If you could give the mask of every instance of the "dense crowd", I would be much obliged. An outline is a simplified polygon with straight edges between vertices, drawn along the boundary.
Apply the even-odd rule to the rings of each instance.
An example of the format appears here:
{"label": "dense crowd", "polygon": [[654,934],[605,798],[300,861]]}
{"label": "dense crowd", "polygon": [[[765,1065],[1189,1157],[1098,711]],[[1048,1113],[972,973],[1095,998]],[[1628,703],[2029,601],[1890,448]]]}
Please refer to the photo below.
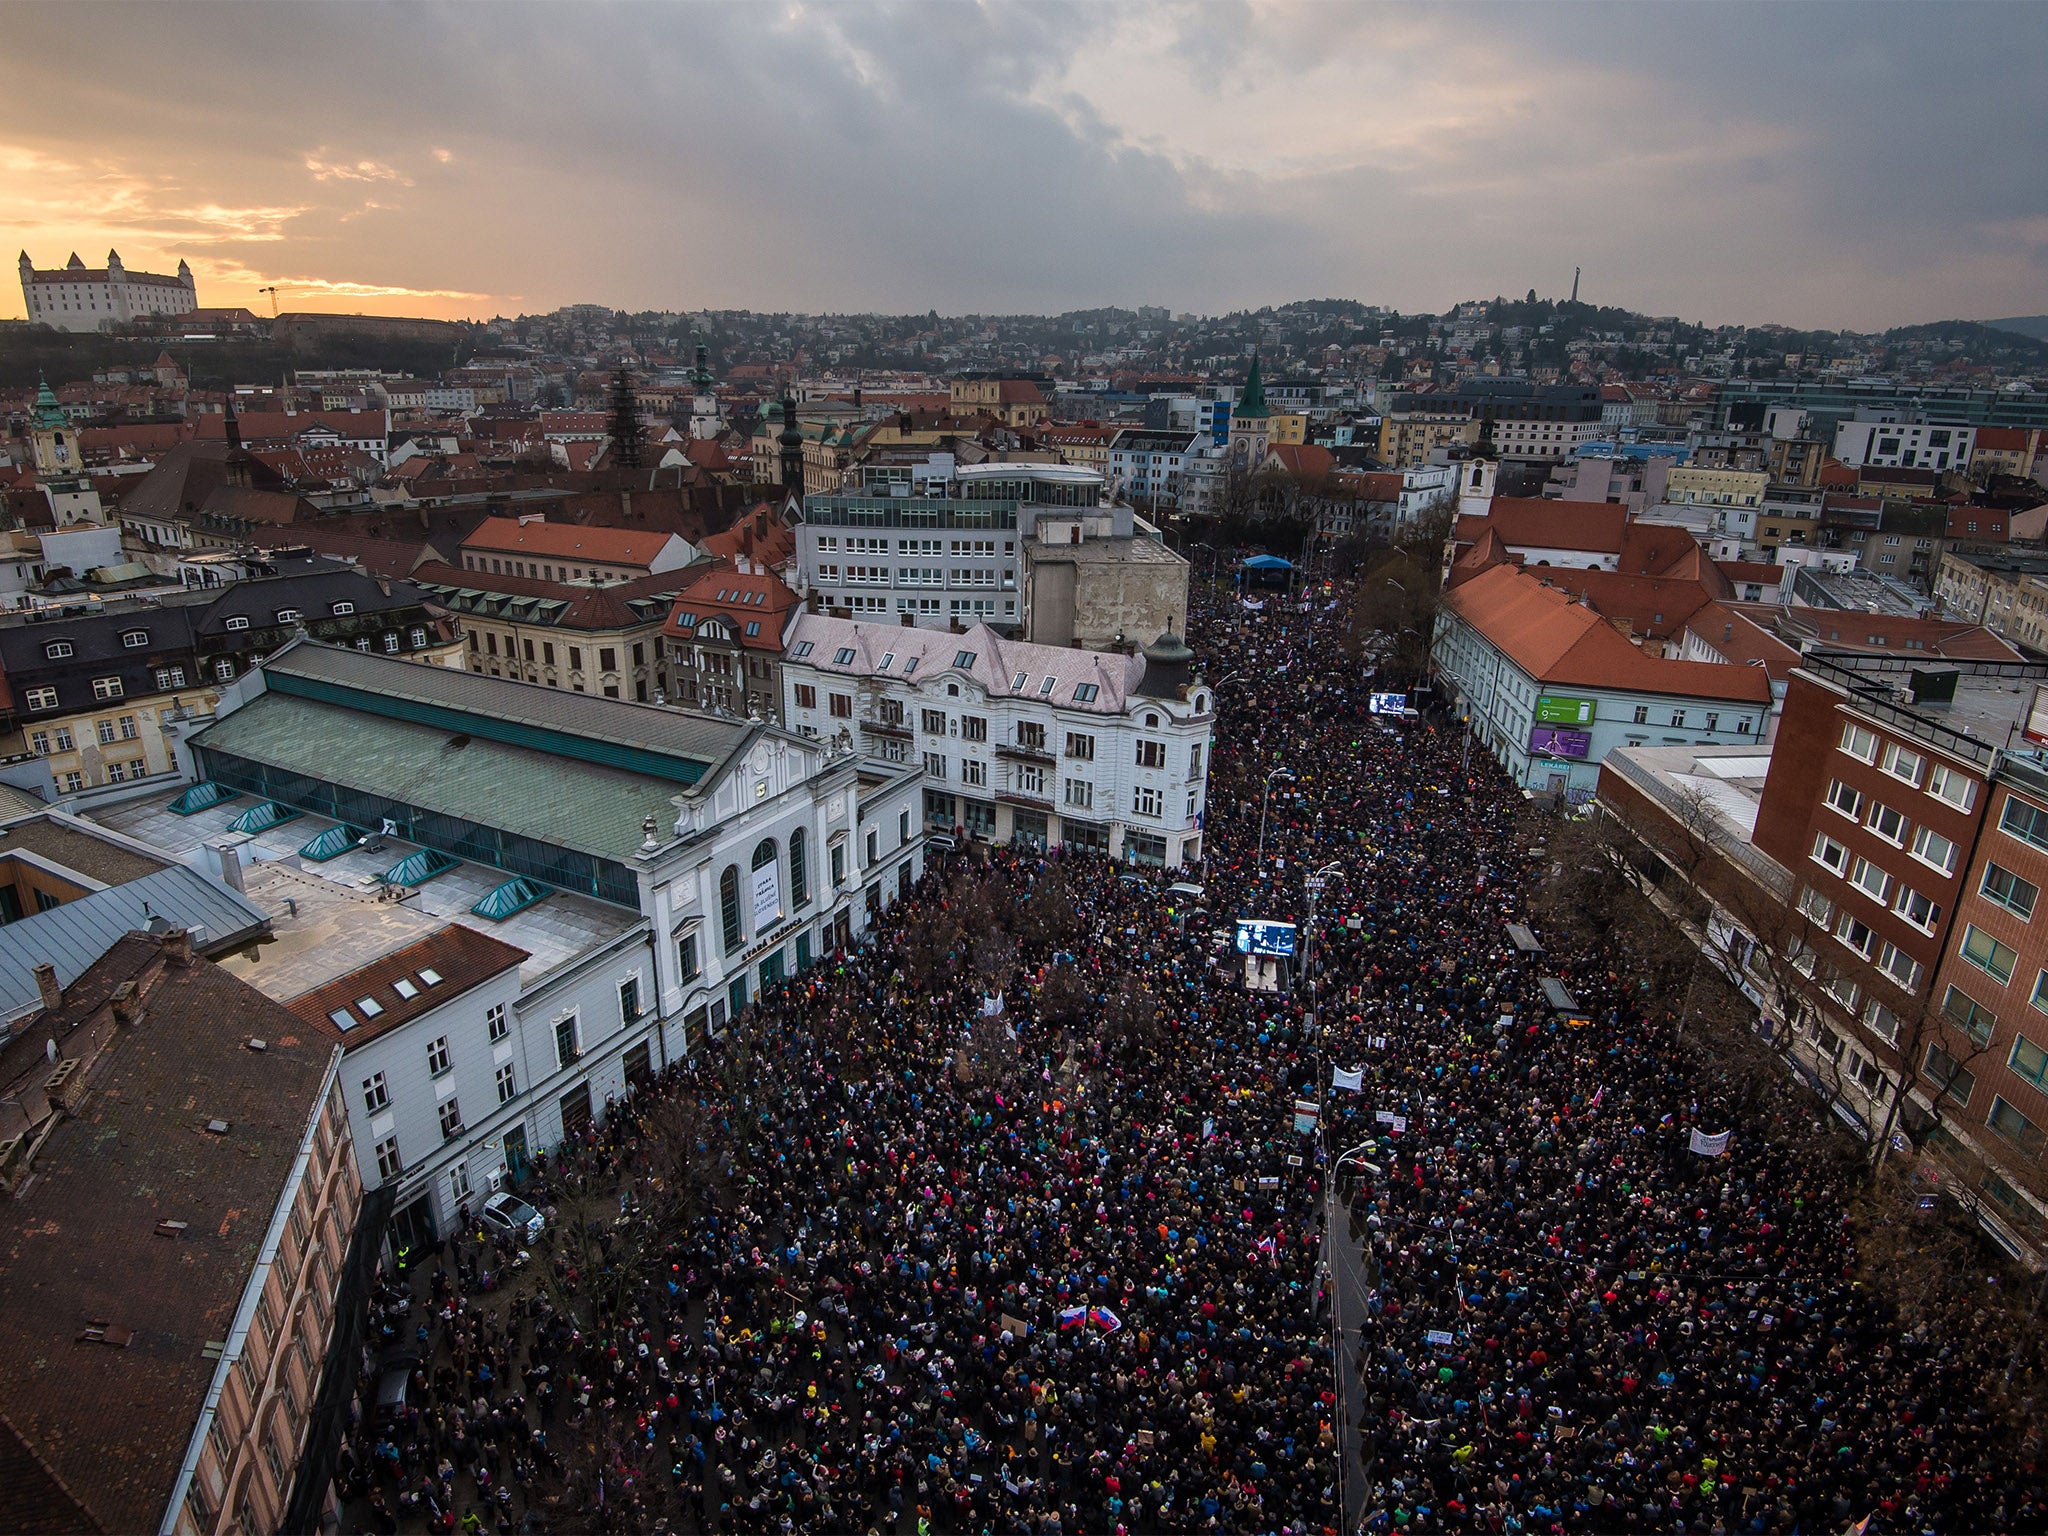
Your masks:
{"label": "dense crowd", "polygon": [[[1004,850],[931,872],[863,947],[813,966],[543,1165],[525,1192],[554,1218],[529,1262],[463,1235],[379,1296],[369,1352],[411,1345],[421,1357],[404,1409],[361,1412],[337,1478],[356,1528],[742,1531],[1337,1532],[1347,1499],[1374,1530],[1757,1532],[2041,1529],[2042,1482],[1972,1405],[1979,1360],[1901,1333],[1857,1290],[1839,1193],[1703,1099],[1661,1022],[1632,1008],[1626,956],[1516,950],[1503,926],[1520,918],[1530,872],[1512,837],[1520,797],[1443,722],[1370,716],[1368,678],[1339,652],[1343,590],[1246,607],[1227,587],[1198,584],[1190,638],[1222,681],[1207,807],[1206,915],[1160,873]],[[1302,920],[1306,875],[1322,870],[1317,996],[1255,992],[1214,932],[1239,915]],[[1321,1234],[1334,1157],[1350,1151],[1337,1186],[1365,1250],[1363,1315],[1334,1337]],[[966,944],[936,969],[916,951],[970,898],[976,919],[1014,929],[1002,976],[975,975]],[[1049,967],[1071,967],[1096,998],[1143,988],[1147,1021],[1058,1021],[1038,1008]],[[1015,915],[1047,881],[1075,916],[1069,937],[1041,943]],[[1585,1022],[1551,1012],[1537,981],[1564,977]],[[1691,1131],[1735,1131],[1725,1156],[1688,1151]],[[1296,1101],[1321,1105],[1314,1129],[1297,1130]],[[1362,1087],[1330,1090],[1333,1070],[1357,1068]]]}

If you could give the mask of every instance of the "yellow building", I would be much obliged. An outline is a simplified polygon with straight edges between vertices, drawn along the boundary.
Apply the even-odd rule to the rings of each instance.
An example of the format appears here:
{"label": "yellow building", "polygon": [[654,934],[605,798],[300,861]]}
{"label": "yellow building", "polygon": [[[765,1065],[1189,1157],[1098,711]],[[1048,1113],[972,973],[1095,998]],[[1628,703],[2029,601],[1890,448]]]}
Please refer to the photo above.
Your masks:
{"label": "yellow building", "polygon": [[1026,427],[1046,419],[1049,410],[1043,391],[1035,381],[1015,378],[974,377],[952,379],[949,384],[951,410],[959,414],[987,414],[1012,427]]}
{"label": "yellow building", "polygon": [[1391,413],[1382,419],[1378,456],[1388,469],[1409,469],[1425,464],[1436,449],[1475,445],[1480,439],[1481,423],[1466,415],[1423,412]]}
{"label": "yellow building", "polygon": [[1309,419],[1305,413],[1275,413],[1269,417],[1268,446],[1298,446],[1306,443]]}
{"label": "yellow building", "polygon": [[1754,508],[1762,505],[1770,479],[1765,471],[1688,467],[1672,468],[1666,481],[1665,501],[1672,504]]}

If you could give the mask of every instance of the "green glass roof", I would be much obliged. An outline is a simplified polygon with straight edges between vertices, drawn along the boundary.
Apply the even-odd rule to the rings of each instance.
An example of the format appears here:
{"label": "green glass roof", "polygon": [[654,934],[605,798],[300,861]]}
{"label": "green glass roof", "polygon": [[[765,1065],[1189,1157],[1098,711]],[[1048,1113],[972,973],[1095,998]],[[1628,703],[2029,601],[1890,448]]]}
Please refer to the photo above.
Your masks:
{"label": "green glass roof", "polygon": [[312,862],[325,862],[353,848],[363,835],[360,830],[349,825],[336,823],[299,848],[300,856]]}
{"label": "green glass roof", "polygon": [[238,792],[211,781],[202,781],[181,794],[166,807],[175,815],[190,815],[236,797]]}
{"label": "green glass roof", "polygon": [[433,849],[421,849],[390,867],[379,877],[385,884],[405,886],[418,886],[459,866],[459,860]]}
{"label": "green glass roof", "polygon": [[229,822],[229,830],[248,833],[255,833],[297,818],[303,814],[300,810],[267,799],[251,808]]}
{"label": "green glass roof", "polygon": [[495,887],[469,909],[472,913],[494,920],[502,920],[537,903],[550,894],[549,887],[520,875]]}

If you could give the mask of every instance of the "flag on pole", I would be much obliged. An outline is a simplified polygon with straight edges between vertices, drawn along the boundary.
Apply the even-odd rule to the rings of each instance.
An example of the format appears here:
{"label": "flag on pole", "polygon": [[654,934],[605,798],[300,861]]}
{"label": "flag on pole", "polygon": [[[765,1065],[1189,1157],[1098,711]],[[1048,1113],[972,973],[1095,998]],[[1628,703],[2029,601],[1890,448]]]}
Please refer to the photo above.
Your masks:
{"label": "flag on pole", "polygon": [[1062,1308],[1058,1315],[1058,1324],[1062,1332],[1083,1327],[1087,1319],[1088,1309],[1084,1307]]}
{"label": "flag on pole", "polygon": [[1117,1331],[1123,1326],[1120,1318],[1108,1308],[1095,1305],[1087,1310],[1087,1320],[1108,1334]]}

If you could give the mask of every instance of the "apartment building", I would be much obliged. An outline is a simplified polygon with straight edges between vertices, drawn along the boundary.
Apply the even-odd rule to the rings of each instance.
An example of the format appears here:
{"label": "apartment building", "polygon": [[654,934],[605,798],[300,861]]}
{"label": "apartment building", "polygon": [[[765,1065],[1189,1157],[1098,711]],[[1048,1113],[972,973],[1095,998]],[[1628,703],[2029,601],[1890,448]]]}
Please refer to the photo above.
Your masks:
{"label": "apartment building", "polygon": [[1835,430],[1834,458],[1853,468],[1897,468],[1929,470],[1937,473],[1967,470],[1971,462],[1977,428],[1961,421],[1916,419],[1901,411],[1864,409],[1854,419],[1842,422]]}
{"label": "apartment building", "polygon": [[1102,499],[1103,481],[1094,471],[1057,463],[956,465],[948,455],[937,455],[922,464],[862,466],[843,492],[807,498],[798,530],[798,585],[828,610],[857,618],[935,626],[987,624],[1013,630],[1022,622],[1022,541],[1032,536],[1041,515],[1095,508]]}
{"label": "apartment building", "polygon": [[1062,846],[1150,866],[1178,867],[1200,860],[1214,711],[1212,695],[1192,673],[1193,653],[1168,633],[1136,656],[1009,641],[985,624],[959,635],[808,614],[796,622],[784,664],[784,720],[803,735],[847,742],[869,757],[923,768],[923,821],[950,834],[1038,848]]}
{"label": "apartment building", "polygon": [[681,570],[697,559],[697,551],[682,537],[653,530],[636,530],[550,522],[538,513],[511,518],[487,517],[461,544],[460,564],[467,570],[564,583],[599,585],[627,582]]}
{"label": "apartment building", "polygon": [[1186,477],[1193,461],[1201,456],[1207,444],[1202,434],[1175,429],[1163,430],[1129,428],[1120,430],[1110,444],[1108,459],[1108,484],[1120,494],[1150,506],[1178,506],[1183,499]]}

